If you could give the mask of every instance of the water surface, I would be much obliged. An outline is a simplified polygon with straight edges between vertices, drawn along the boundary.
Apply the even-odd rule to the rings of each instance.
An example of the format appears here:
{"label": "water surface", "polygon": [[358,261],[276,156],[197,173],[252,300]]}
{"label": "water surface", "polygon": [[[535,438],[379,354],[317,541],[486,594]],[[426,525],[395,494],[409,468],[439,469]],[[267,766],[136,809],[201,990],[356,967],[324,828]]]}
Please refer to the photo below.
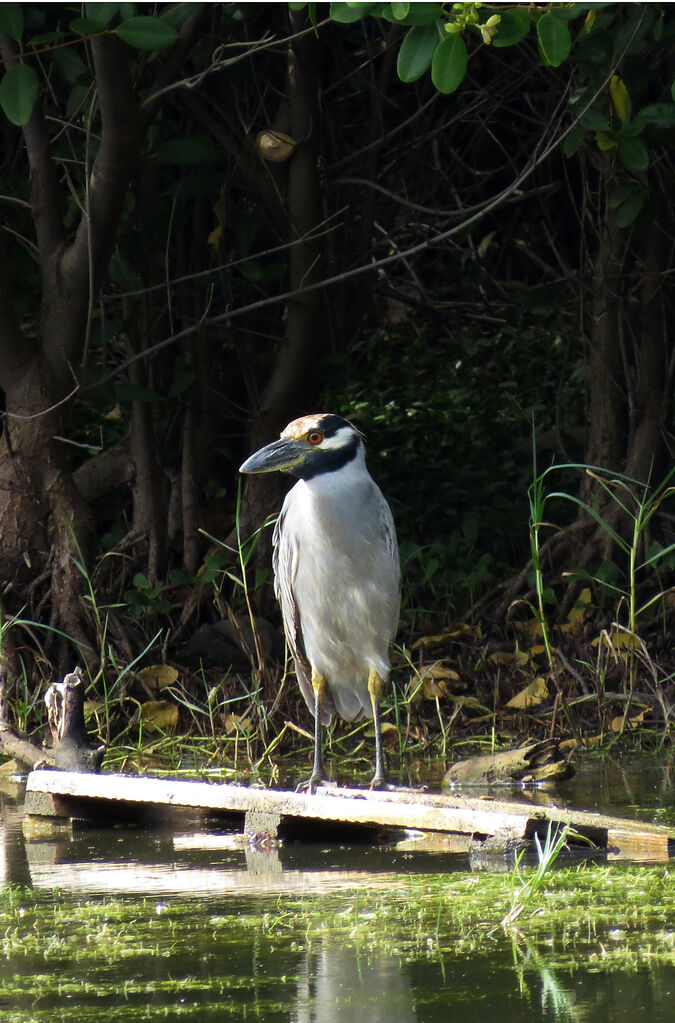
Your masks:
{"label": "water surface", "polygon": [[[38,841],[24,841],[20,809],[8,801],[1,811],[0,870],[5,887],[0,915],[0,1018],[6,1023],[168,1020],[249,1020],[285,1023],[417,1023],[603,1020],[672,1023],[675,1015],[675,886],[671,865],[577,863],[550,874],[546,888],[509,931],[499,925],[513,894],[511,873],[472,872],[469,858],[374,846],[300,845],[255,850],[212,822],[188,819],[165,829],[83,829]],[[674,806],[670,769],[662,760],[585,762],[574,783],[531,798],[672,823]]]}

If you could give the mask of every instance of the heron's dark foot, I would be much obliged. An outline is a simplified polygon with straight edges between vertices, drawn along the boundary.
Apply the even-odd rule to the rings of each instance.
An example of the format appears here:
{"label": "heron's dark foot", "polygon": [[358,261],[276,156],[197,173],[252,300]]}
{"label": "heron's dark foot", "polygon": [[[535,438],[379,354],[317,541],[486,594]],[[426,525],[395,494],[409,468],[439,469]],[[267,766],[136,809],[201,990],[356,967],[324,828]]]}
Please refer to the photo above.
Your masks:
{"label": "heron's dark foot", "polygon": [[319,787],[335,787],[335,783],[322,774],[312,774],[309,779],[298,784],[295,791],[299,793],[306,792],[313,795]]}
{"label": "heron's dark foot", "polygon": [[391,788],[387,781],[385,773],[376,772],[368,787],[372,790],[383,790]]}

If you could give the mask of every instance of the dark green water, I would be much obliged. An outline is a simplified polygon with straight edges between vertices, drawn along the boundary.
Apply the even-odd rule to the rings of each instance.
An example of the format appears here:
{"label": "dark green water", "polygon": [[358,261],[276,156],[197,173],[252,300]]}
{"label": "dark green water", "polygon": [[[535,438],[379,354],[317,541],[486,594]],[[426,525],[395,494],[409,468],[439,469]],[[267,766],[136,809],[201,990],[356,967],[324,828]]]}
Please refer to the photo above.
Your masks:
{"label": "dark green water", "polygon": [[[671,864],[572,863],[550,873],[545,886],[510,931],[499,924],[514,892],[511,873],[471,872],[468,857],[416,853],[389,847],[299,845],[263,851],[243,847],[235,837],[185,823],[179,830],[97,829],[45,841],[24,842],[18,808],[5,804],[0,831],[0,867],[5,888],[0,905],[0,1020],[6,1023],[168,1020],[247,1020],[286,1023],[446,1023],[450,1021],[588,1021],[671,1023],[675,1020],[675,881]],[[585,764],[575,784],[537,797],[672,823],[675,804],[668,766],[645,758],[623,763],[605,761]]]}

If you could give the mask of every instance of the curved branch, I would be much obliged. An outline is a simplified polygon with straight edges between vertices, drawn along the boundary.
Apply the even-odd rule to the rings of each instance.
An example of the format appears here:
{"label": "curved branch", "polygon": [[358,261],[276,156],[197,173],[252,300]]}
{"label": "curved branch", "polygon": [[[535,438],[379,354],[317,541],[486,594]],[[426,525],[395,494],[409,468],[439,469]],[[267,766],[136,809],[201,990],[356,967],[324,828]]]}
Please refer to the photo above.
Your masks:
{"label": "curved branch", "polygon": [[[41,264],[44,268],[63,241],[63,227],[60,212],[59,189],[55,167],[50,155],[50,142],[40,103],[36,104],[28,122],[23,128],[23,132],[30,169],[30,193],[32,216],[36,231]],[[15,43],[5,35],[0,34],[0,53],[7,69],[20,64],[19,52]]]}
{"label": "curved branch", "polygon": [[127,187],[136,163],[142,130],[137,98],[133,86],[126,46],[114,36],[101,36],[90,40],[101,116],[101,143],[95,159],[89,183],[87,208],[83,212],[74,241],[64,255],[60,269],[68,292],[88,295],[90,284],[94,291],[110,257]]}

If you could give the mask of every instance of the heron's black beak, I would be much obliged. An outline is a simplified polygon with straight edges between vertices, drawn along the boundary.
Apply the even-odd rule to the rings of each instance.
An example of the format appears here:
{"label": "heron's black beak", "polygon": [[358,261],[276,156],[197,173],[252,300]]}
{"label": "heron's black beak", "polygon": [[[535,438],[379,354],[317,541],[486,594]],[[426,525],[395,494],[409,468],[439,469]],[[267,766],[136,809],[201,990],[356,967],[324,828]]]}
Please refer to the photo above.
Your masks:
{"label": "heron's black beak", "polygon": [[266,473],[268,472],[289,470],[303,462],[309,452],[308,446],[301,442],[282,438],[267,445],[250,456],[240,467],[239,472],[246,474]]}

